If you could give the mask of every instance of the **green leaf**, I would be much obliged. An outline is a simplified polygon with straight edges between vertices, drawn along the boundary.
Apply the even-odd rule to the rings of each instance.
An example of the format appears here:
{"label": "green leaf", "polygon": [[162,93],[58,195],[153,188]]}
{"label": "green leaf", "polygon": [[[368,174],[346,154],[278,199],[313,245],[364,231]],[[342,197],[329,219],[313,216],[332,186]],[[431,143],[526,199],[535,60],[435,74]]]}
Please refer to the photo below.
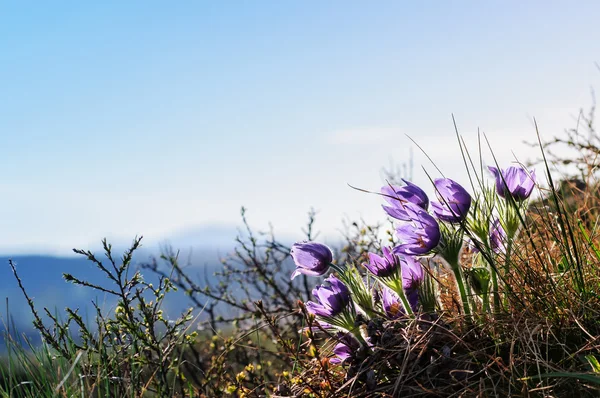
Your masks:
{"label": "green leaf", "polygon": [[590,354],[585,356],[586,359],[592,368],[592,370],[596,373],[600,373],[600,363],[595,356]]}
{"label": "green leaf", "polygon": [[594,383],[600,385],[600,377],[595,375],[584,373],[577,373],[555,372],[550,372],[552,373],[547,373],[535,376],[519,379],[523,381],[538,379],[557,377],[560,378],[574,378]]}

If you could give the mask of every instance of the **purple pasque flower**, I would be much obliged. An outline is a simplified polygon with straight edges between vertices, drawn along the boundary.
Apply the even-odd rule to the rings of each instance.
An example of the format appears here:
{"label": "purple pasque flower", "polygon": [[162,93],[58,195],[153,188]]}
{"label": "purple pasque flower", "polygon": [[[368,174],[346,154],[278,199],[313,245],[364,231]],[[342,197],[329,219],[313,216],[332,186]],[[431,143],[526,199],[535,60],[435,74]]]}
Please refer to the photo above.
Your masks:
{"label": "purple pasque flower", "polygon": [[418,289],[424,278],[424,272],[421,263],[415,257],[409,256],[404,256],[405,260],[402,265],[402,271],[403,287],[407,300],[413,311],[417,311],[418,301]]}
{"label": "purple pasque flower", "polygon": [[399,317],[405,314],[402,302],[398,294],[386,286],[382,286],[382,300],[381,302],[385,313],[389,318],[394,319]]}
{"label": "purple pasque flower", "polygon": [[401,261],[400,257],[392,252],[388,247],[383,247],[382,249],[384,256],[382,257],[376,254],[372,253],[368,253],[369,258],[369,262],[363,264],[371,273],[378,277],[388,277],[396,273],[400,265]]}
{"label": "purple pasque flower", "polygon": [[390,206],[381,205],[387,214],[395,219],[407,221],[411,219],[410,218],[405,209],[407,203],[419,206],[426,211],[429,205],[429,200],[426,194],[421,188],[409,181],[402,179],[407,184],[404,186],[394,186],[388,185],[381,188],[381,192],[384,198],[390,205]]}
{"label": "purple pasque flower", "polygon": [[488,166],[488,168],[493,174],[495,178],[497,194],[504,199],[507,193],[514,198],[515,201],[524,201],[530,196],[535,186],[536,178],[535,171],[528,173],[524,168],[512,166],[504,170],[501,170],[495,167]]}
{"label": "purple pasque flower", "polygon": [[[403,305],[402,301],[396,292],[386,286],[382,286],[382,304],[385,314],[392,319],[398,318],[406,314]],[[418,300],[419,296],[417,287],[404,291],[407,300],[413,312],[417,311],[418,307]]]}
{"label": "purple pasque flower", "polygon": [[305,304],[307,311],[312,314],[324,317],[333,317],[341,313],[350,302],[350,293],[348,288],[337,278],[333,274],[324,281],[329,283],[329,286],[323,285],[317,286],[312,292],[313,296],[317,299],[317,303],[310,301]]}
{"label": "purple pasque flower", "polygon": [[292,280],[297,276],[301,274],[312,276],[319,276],[325,274],[328,270],[333,259],[333,255],[331,251],[327,246],[320,243],[309,241],[305,241],[303,242],[295,243],[292,247],[290,253],[297,267],[291,275]]}
{"label": "purple pasque flower", "polygon": [[330,363],[335,364],[339,364],[343,363],[349,359],[353,357],[360,348],[360,343],[349,333],[338,333],[339,343],[334,347],[333,352],[337,357],[330,358]]}
{"label": "purple pasque flower", "polygon": [[436,192],[439,202],[432,202],[432,208],[434,213],[438,219],[452,223],[458,223],[462,221],[466,218],[471,205],[472,198],[467,191],[458,183],[448,178],[441,178],[434,181]]}
{"label": "purple pasque flower", "polygon": [[436,247],[440,240],[440,229],[436,220],[424,210],[414,205],[412,206],[407,206],[407,210],[412,220],[400,226],[396,230],[396,234],[403,243],[393,249],[393,253],[405,255],[424,255]]}
{"label": "purple pasque flower", "polygon": [[423,268],[419,260],[412,256],[404,256],[403,258],[401,271],[402,275],[403,283],[403,287],[406,292],[417,289],[423,280],[424,278],[424,273]]}
{"label": "purple pasque flower", "polygon": [[405,294],[408,302],[413,312],[417,312],[418,306],[419,292],[417,288],[406,291],[405,290]]}
{"label": "purple pasque flower", "polygon": [[490,228],[490,232],[489,236],[491,249],[496,253],[503,252],[506,250],[506,243],[507,235],[498,218],[496,218],[493,222]]}

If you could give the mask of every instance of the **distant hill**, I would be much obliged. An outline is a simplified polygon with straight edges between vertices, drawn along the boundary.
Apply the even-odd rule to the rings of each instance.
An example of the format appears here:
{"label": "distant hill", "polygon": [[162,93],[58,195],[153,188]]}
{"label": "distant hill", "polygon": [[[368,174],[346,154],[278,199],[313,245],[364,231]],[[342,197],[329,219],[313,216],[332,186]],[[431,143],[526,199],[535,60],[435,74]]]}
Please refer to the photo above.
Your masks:
{"label": "distant hill", "polygon": [[[27,292],[34,302],[39,312],[43,314],[43,308],[47,307],[53,313],[64,314],[64,307],[80,308],[80,313],[88,315],[91,320],[93,316],[91,301],[96,300],[108,310],[116,305],[116,299],[100,292],[84,287],[65,282],[62,276],[66,272],[78,278],[105,286],[111,283],[95,265],[82,256],[60,257],[37,255],[21,255],[12,257],[0,255],[0,314],[3,321],[0,329],[4,330],[3,324],[7,321],[6,298],[8,298],[8,309],[12,321],[19,332],[35,339],[37,335],[32,326],[33,317],[27,302],[17,283],[9,264],[9,259],[13,260],[20,278]],[[211,277],[219,263],[217,253],[208,249],[196,250],[185,249],[180,252],[181,263],[186,264],[189,258],[191,266],[190,273],[194,276],[197,267],[198,274],[205,275],[204,268],[208,268],[206,274]],[[165,312],[174,316],[191,305],[183,293],[177,292],[166,297]],[[151,251],[143,250],[134,259],[135,269],[141,263],[147,261],[151,255]],[[155,278],[153,274],[143,270],[145,280],[152,282]],[[94,252],[101,261],[106,259],[101,251]],[[117,257],[121,253],[116,251]]]}
{"label": "distant hill", "polygon": [[[95,265],[82,256],[66,252],[64,257],[47,255],[0,255],[0,315],[3,321],[7,321],[5,300],[7,297],[11,317],[18,331],[29,336],[38,336],[32,326],[33,317],[26,301],[8,264],[9,259],[13,260],[23,284],[41,314],[44,307],[59,314],[64,314],[64,307],[79,308],[82,315],[89,314],[89,320],[93,319],[91,300],[97,300],[108,310],[114,307],[116,300],[92,289],[74,285],[64,281],[62,277],[63,273],[69,273],[80,279],[103,285],[111,283]],[[133,263],[135,268],[157,255],[168,245],[179,252],[180,264],[187,267],[188,274],[201,284],[207,276],[212,284],[215,280],[212,275],[223,266],[219,260],[233,251],[238,230],[233,226],[207,225],[183,230],[173,234],[159,243],[146,240],[142,241],[142,246],[136,253]],[[167,297],[164,308],[167,315],[175,316],[189,307],[191,303],[183,292],[176,292]],[[121,242],[114,242],[113,255],[119,259],[127,246]],[[99,244],[94,248],[90,248],[99,260],[108,262]],[[143,271],[145,281],[153,282],[155,277],[151,272]],[[0,323],[0,331],[4,327]]]}

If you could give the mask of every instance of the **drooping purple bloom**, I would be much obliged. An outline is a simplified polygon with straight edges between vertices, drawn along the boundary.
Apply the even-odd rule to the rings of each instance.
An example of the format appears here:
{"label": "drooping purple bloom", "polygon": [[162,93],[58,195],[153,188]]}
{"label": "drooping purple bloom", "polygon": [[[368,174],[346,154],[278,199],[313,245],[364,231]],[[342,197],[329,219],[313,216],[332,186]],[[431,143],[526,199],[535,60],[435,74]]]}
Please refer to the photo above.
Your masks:
{"label": "drooping purple bloom", "polygon": [[338,279],[332,275],[324,281],[329,283],[329,286],[324,285],[320,285],[315,288],[312,293],[317,300],[317,303],[310,301],[305,304],[307,311],[312,314],[324,317],[333,317],[339,314],[350,302],[350,293],[348,288]]}
{"label": "drooping purple bloom", "polygon": [[403,288],[407,299],[413,311],[417,311],[418,301],[418,289],[424,278],[424,272],[420,262],[415,258],[411,256],[404,256],[405,260],[402,265],[402,270]]}
{"label": "drooping purple bloom", "polygon": [[492,166],[487,167],[494,174],[496,185],[496,191],[500,197],[505,198],[507,194],[513,197],[515,201],[524,201],[530,196],[535,186],[536,178],[535,171],[528,173],[524,168],[512,166],[504,170],[501,170]]}
{"label": "drooping purple bloom", "polygon": [[406,292],[417,289],[424,278],[424,273],[423,268],[421,264],[415,257],[411,256],[404,256],[403,258],[401,271],[402,273],[403,287]]}
{"label": "drooping purple bloom", "polygon": [[382,305],[385,313],[389,318],[394,319],[399,317],[405,314],[402,302],[398,295],[392,290],[385,286],[382,286]]}
{"label": "drooping purple bloom", "polygon": [[[382,291],[382,303],[384,311],[389,318],[397,318],[405,314],[402,302],[398,294],[386,286],[383,286]],[[403,274],[403,287],[406,298],[413,312],[418,310],[418,300],[419,296],[418,287],[422,279],[422,275],[420,280],[409,278],[411,277],[405,279]]]}
{"label": "drooping purple bloom", "polygon": [[335,364],[339,364],[344,362],[353,357],[360,348],[360,343],[349,333],[343,334],[338,334],[340,341],[334,348],[333,353],[337,356],[330,358],[330,363]]}
{"label": "drooping purple bloom", "polygon": [[312,276],[319,276],[325,274],[328,270],[333,258],[332,252],[327,246],[320,243],[308,241],[306,242],[295,243],[292,247],[290,253],[297,267],[291,275],[292,280],[297,276],[301,274]]}
{"label": "drooping purple bloom", "polygon": [[400,226],[396,230],[397,235],[403,243],[393,249],[393,253],[405,255],[424,255],[436,247],[440,240],[440,229],[436,220],[424,210],[417,207],[413,206],[407,208],[408,213],[412,220]]}
{"label": "drooping purple bloom", "polygon": [[406,291],[405,290],[405,294],[408,302],[413,312],[417,312],[418,306],[419,292],[417,288]]}
{"label": "drooping purple bloom", "polygon": [[363,264],[370,272],[376,276],[381,277],[387,277],[393,275],[398,269],[400,265],[401,261],[400,257],[392,252],[388,247],[383,247],[382,249],[384,256],[382,257],[376,254],[372,253],[368,253],[369,258],[369,262]]}
{"label": "drooping purple bloom", "polygon": [[436,194],[440,202],[433,202],[432,205],[433,211],[437,218],[443,221],[454,223],[458,223],[464,220],[467,216],[471,203],[471,196],[459,183],[447,178],[437,179],[434,182],[436,190]]}
{"label": "drooping purple bloom", "polygon": [[490,228],[490,234],[489,236],[491,249],[496,253],[503,252],[506,250],[505,244],[506,244],[507,235],[498,218],[496,218],[493,222]]}
{"label": "drooping purple bloom", "polygon": [[381,188],[381,192],[384,196],[384,199],[391,205],[389,206],[381,205],[388,215],[399,220],[408,221],[410,218],[406,211],[406,206],[412,204],[420,207],[426,211],[429,205],[429,200],[426,194],[421,188],[409,181],[402,179],[407,184],[404,186],[392,186],[388,185]]}

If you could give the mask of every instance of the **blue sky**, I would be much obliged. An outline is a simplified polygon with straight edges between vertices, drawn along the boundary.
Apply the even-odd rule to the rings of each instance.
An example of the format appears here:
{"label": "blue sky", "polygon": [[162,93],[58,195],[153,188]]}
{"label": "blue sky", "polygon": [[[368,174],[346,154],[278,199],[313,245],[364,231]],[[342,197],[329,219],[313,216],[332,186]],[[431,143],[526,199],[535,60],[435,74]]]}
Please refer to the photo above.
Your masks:
{"label": "blue sky", "polygon": [[[451,113],[456,116],[461,132],[472,142],[478,127],[487,133],[501,162],[510,163],[513,151],[522,161],[536,155],[520,143],[535,138],[531,118],[536,117],[547,138],[573,126],[578,109],[590,105],[590,88],[600,82],[600,73],[594,63],[600,61],[600,4],[596,2],[396,2],[307,1],[303,2],[55,2],[6,2],[0,5],[0,182],[0,252],[50,252],[65,255],[70,247],[90,245],[105,236],[123,242],[141,233],[154,243],[188,229],[209,225],[238,226],[240,206],[247,205],[252,223],[262,229],[271,223],[284,234],[297,238],[311,205],[320,211],[318,228],[333,237],[343,217],[382,220],[379,198],[348,189],[347,183],[376,190],[382,185],[380,169],[393,161],[405,162],[412,145],[406,134],[418,141],[449,177],[462,181],[461,159],[454,140]],[[427,179],[418,166],[427,160],[415,148],[415,182],[425,184]]]}

